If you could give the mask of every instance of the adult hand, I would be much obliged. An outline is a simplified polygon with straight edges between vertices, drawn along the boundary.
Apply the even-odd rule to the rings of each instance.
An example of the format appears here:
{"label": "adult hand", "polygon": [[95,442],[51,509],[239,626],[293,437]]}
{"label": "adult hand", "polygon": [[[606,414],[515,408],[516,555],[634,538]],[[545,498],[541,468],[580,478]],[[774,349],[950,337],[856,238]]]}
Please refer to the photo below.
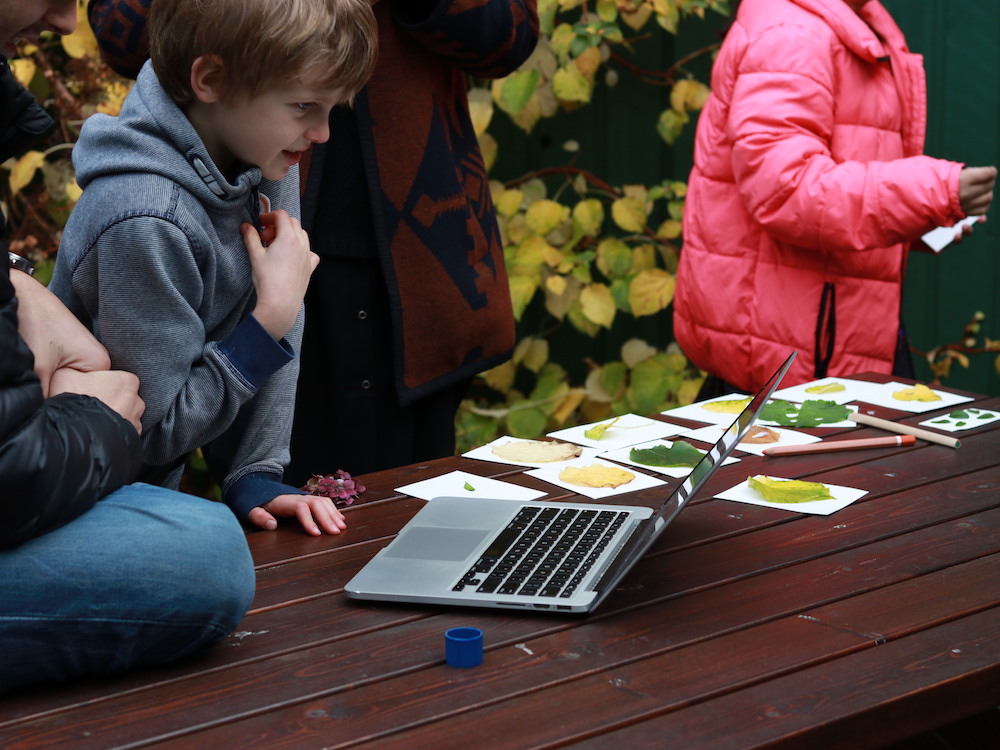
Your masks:
{"label": "adult hand", "polygon": [[252,266],[253,281],[257,294],[257,301],[253,315],[276,341],[281,339],[293,325],[305,294],[311,274],[319,262],[319,257],[310,250],[309,239],[298,220],[279,210],[259,216],[263,231],[259,234],[250,224],[244,224],[241,228]]}
{"label": "adult hand", "polygon": [[61,367],[53,373],[50,381],[49,396],[55,396],[64,393],[82,394],[96,398],[130,422],[137,431],[141,433],[141,417],[145,409],[145,404],[138,394],[139,380],[133,373],[117,370],[109,370],[85,372],[71,367]]}
{"label": "adult hand", "polygon": [[340,510],[336,508],[333,500],[327,497],[297,494],[280,495],[262,506],[252,509],[249,515],[250,522],[259,527],[268,530],[274,530],[277,526],[276,517],[297,517],[304,530],[310,535],[318,536],[325,532],[329,534],[338,534],[346,528],[346,521]]}
{"label": "adult hand", "polygon": [[996,166],[989,167],[967,167],[962,169],[960,173],[959,192],[960,205],[966,216],[986,215],[991,203],[997,174]]}
{"label": "adult hand", "polygon": [[70,368],[84,372],[107,371],[111,365],[107,351],[51,291],[26,273],[12,269],[10,275],[18,300],[18,330],[34,355],[34,369],[41,381],[43,393],[46,397],[52,395],[50,382],[55,372],[63,368]]}

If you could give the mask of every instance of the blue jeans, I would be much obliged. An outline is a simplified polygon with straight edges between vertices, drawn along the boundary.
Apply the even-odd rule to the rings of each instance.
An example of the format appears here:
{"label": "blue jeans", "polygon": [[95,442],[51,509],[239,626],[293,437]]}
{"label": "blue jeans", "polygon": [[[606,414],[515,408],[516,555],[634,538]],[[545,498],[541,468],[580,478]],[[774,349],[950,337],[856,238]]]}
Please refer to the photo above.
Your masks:
{"label": "blue jeans", "polygon": [[9,550],[0,550],[0,692],[31,683],[67,680],[86,676],[109,675],[136,667],[169,662],[221,640],[234,630],[250,606],[256,586],[253,565],[242,528],[227,506],[150,485],[132,484],[109,495],[71,523]]}

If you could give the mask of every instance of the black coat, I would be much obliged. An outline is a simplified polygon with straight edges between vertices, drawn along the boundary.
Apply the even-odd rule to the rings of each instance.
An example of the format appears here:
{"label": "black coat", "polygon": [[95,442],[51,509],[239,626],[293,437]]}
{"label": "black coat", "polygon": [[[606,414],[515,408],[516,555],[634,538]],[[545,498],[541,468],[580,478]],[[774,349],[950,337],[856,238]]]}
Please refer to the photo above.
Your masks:
{"label": "black coat", "polygon": [[[18,332],[17,303],[6,263],[0,273],[0,518],[0,547],[11,547],[70,521],[92,507],[100,498],[132,479],[142,463],[139,435],[129,423],[97,399],[69,393],[45,400],[40,382],[33,370],[33,355]],[[0,57],[0,162],[23,150],[29,141],[49,127],[51,119],[14,79],[6,62]],[[4,220],[0,211],[0,238],[3,234]]]}

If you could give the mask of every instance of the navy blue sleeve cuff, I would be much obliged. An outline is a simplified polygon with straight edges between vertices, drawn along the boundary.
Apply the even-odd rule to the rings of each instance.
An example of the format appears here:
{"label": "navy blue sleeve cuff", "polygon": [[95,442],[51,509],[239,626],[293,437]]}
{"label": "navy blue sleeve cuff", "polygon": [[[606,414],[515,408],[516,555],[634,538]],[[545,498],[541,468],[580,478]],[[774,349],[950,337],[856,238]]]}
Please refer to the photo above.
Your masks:
{"label": "navy blue sleeve cuff", "polygon": [[218,349],[256,390],[271,376],[294,358],[295,353],[284,339],[277,343],[252,315],[246,316],[229,336],[219,342]]}
{"label": "navy blue sleeve cuff", "polygon": [[243,476],[230,486],[223,499],[241,521],[246,521],[251,510],[268,502],[278,496],[286,494],[308,494],[307,492],[283,483],[279,475],[269,472],[254,472]]}

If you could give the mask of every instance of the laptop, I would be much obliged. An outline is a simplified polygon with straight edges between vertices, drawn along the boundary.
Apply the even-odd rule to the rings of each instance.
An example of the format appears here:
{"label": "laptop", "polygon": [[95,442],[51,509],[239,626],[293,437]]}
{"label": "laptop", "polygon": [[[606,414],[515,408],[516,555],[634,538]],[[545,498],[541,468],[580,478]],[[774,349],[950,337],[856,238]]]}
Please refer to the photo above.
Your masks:
{"label": "laptop", "polygon": [[345,586],[345,594],[352,599],[575,613],[592,612],[603,602],[748,432],[796,356],[793,352],[682,482],[656,510],[647,507],[549,501],[518,502],[505,499],[434,497],[407,523],[392,542],[376,554]]}

